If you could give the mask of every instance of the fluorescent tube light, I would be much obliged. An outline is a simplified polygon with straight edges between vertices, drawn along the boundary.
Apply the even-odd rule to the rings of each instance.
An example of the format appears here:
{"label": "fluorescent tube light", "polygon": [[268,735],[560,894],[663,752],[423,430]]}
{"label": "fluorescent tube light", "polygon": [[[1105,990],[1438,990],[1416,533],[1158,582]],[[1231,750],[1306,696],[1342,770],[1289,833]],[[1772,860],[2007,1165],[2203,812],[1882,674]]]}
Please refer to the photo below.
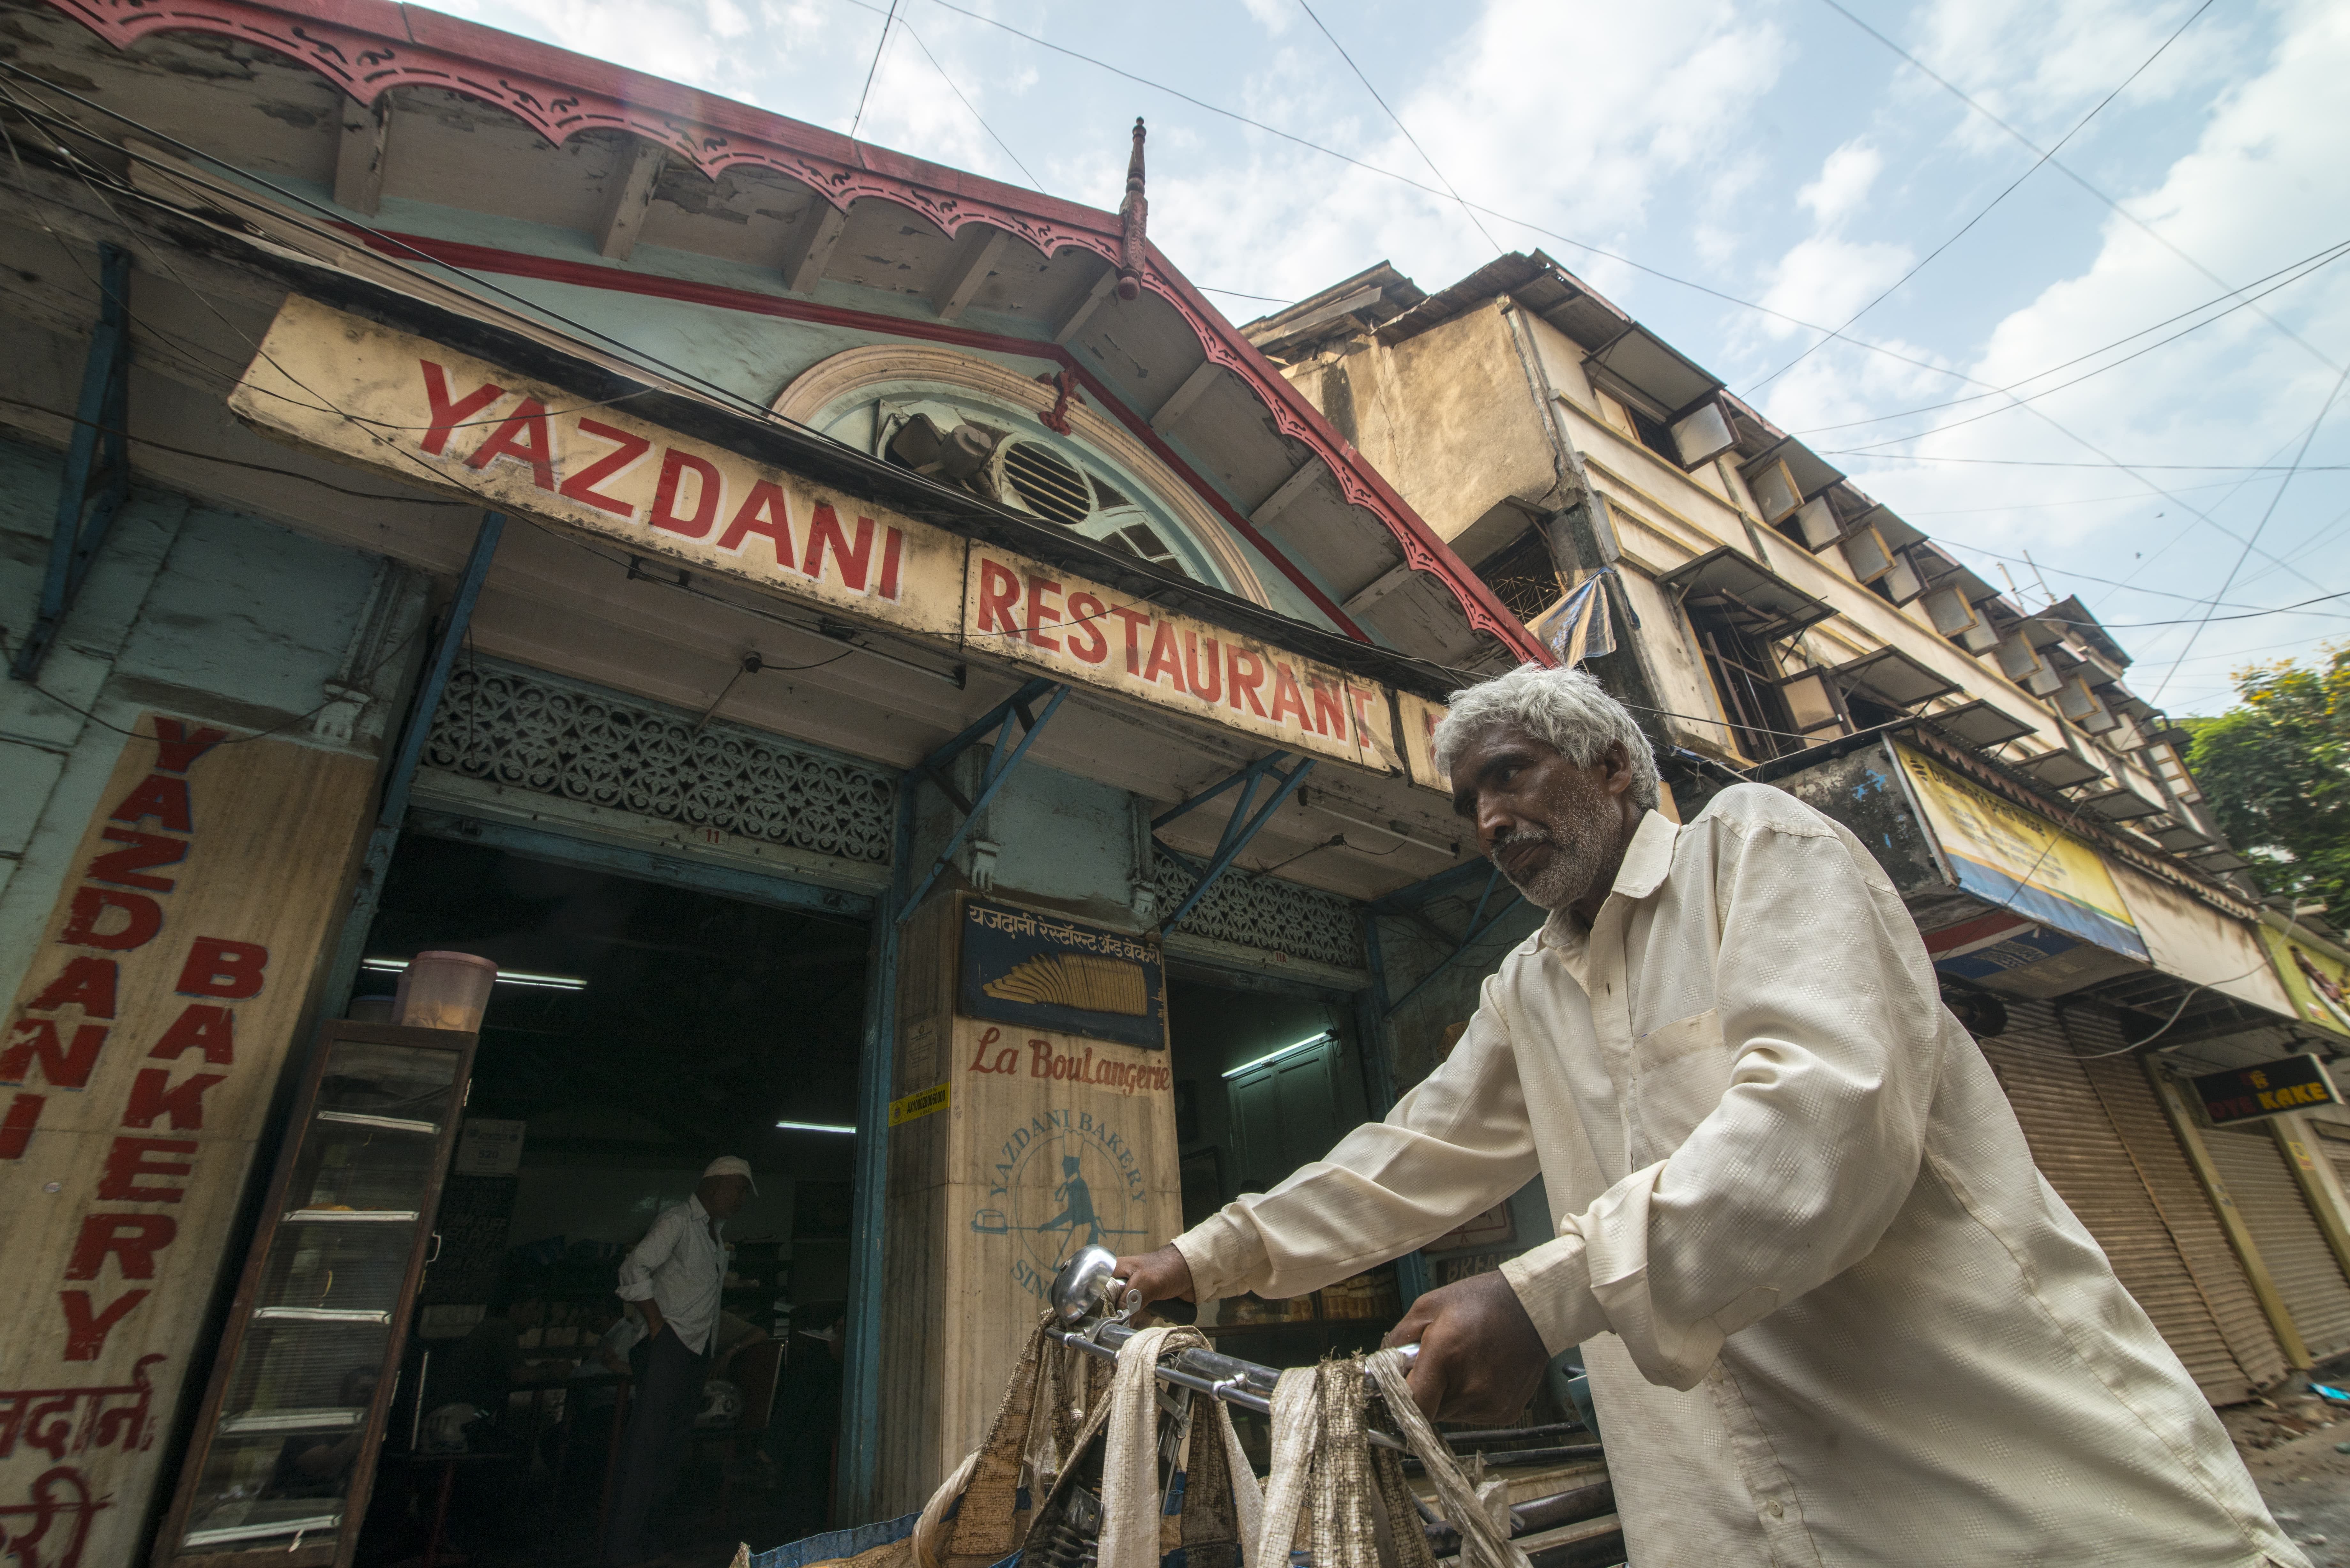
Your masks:
{"label": "fluorescent tube light", "polygon": [[1280,1048],[1269,1054],[1225,1072],[1221,1075],[1226,1079],[1232,1079],[1284,1057],[1331,1041],[1335,1038],[1333,1031],[1326,1030],[1314,1035]]}
{"label": "fluorescent tube light", "polygon": [[785,1120],[775,1124],[776,1127],[783,1129],[843,1135],[854,1135],[858,1129],[853,1126],[826,1124]]}
{"label": "fluorescent tube light", "polygon": [[[498,983],[536,988],[576,992],[584,990],[588,982],[584,977],[504,970],[501,969],[496,978]],[[361,968],[369,971],[398,974],[410,968],[410,960],[392,958],[369,958],[362,961]]]}

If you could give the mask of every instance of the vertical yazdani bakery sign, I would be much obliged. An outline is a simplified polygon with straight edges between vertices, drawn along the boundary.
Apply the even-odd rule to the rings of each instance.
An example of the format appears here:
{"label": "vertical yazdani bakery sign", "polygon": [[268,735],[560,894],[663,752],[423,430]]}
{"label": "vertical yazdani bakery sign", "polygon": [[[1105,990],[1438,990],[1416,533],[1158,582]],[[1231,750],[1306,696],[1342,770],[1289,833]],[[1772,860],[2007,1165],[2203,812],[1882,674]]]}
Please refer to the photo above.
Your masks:
{"label": "vertical yazdani bakery sign", "polygon": [[238,1263],[224,1248],[334,909],[374,776],[366,761],[151,713],[125,744],[0,1033],[0,1189],[8,1199],[6,1265],[0,1285],[0,1558],[53,1568],[129,1562],[157,1478],[157,1438],[189,1389],[191,1353],[214,1284]]}
{"label": "vertical yazdani bakery sign", "polygon": [[589,404],[481,360],[297,296],[285,304],[229,404],[244,420],[409,480],[432,483],[712,573],[1255,735],[1284,749],[1393,774],[1411,772],[1410,748],[1399,746],[1395,694],[1382,685],[916,520],[635,417],[621,404]]}

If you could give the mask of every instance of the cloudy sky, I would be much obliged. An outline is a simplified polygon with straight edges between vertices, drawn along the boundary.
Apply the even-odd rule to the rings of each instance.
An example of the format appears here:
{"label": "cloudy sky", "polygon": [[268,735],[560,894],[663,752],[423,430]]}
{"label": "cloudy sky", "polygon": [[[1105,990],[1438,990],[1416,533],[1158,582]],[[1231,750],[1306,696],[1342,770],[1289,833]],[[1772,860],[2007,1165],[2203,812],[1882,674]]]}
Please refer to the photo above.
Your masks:
{"label": "cloudy sky", "polygon": [[2314,0],[1488,0],[1436,6],[1360,0],[1207,0],[1147,6],[1098,0],[443,0],[443,9],[693,84],[914,154],[1107,208],[1119,199],[1131,118],[1149,120],[1152,237],[1239,321],[1386,259],[1433,290],[1504,249],[1544,248],[1998,582],[2003,566],[2026,604],[2077,591],[2136,657],[2132,687],[2178,714],[2224,708],[2231,670],[2350,636],[2350,597],[2290,607],[2350,588],[2350,396],[2337,400],[2350,351],[2350,7]]}

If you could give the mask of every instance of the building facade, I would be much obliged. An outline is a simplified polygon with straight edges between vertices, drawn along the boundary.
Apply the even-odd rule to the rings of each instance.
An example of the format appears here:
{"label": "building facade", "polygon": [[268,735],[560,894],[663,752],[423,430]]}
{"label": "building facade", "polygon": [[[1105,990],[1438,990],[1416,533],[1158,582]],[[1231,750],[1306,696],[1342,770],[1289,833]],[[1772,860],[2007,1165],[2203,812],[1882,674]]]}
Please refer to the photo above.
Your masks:
{"label": "building facade", "polygon": [[[1504,256],[1434,295],[1382,265],[1243,328],[1563,661],[1581,662],[1644,719],[1681,812],[1742,779],[1788,788],[1855,830],[1901,888],[1956,1010],[1998,1071],[2044,1173],[2083,1219],[2210,1398],[2232,1403],[2350,1346],[2350,1262],[2330,1103],[2215,1125],[2189,1081],[2215,1072],[2344,1048],[2340,950],[2309,913],[2269,908],[2217,829],[2181,757],[2186,735],[2127,687],[2128,655],[2076,597],[2033,607],[1985,580],[1573,275],[1538,254]],[[1400,1041],[1409,1078],[1440,1045],[1430,1019]]]}
{"label": "building facade", "polygon": [[[837,1516],[882,1518],[917,1505],[975,1441],[1054,1268],[1079,1244],[1140,1245],[1310,1158],[1394,1095],[1388,1037],[1515,933],[1427,763],[1427,722],[1461,676],[1544,656],[1535,639],[1380,475],[1148,242],[1140,129],[1103,138],[1130,180],[1117,214],[1020,192],[438,15],[384,5],[21,4],[7,7],[0,530],[0,1176],[8,1203],[0,1535],[42,1562],[348,1563],[381,1455],[430,1452],[430,1416],[469,1401],[536,1438],[549,1401],[453,1384],[460,1348],[494,1324],[555,1372],[583,1357],[609,1307],[616,1256],[719,1153],[750,1158],[762,1191],[733,1227],[726,1306],[770,1334],[847,1320]],[[1424,1273],[1414,1264],[1295,1303],[1224,1303],[1217,1325],[1279,1360],[1373,1341]],[[384,1023],[421,952],[486,956],[501,971],[477,1034]]]}

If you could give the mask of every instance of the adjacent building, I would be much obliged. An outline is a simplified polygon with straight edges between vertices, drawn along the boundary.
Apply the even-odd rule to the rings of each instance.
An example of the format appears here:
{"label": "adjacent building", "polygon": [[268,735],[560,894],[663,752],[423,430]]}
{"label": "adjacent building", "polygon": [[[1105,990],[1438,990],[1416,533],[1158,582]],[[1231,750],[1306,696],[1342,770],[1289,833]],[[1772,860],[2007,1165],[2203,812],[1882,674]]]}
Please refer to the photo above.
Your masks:
{"label": "adjacent building", "polygon": [[[2129,655],[2077,597],[2034,605],[1998,588],[1558,264],[1537,254],[1506,255],[1433,294],[1383,264],[1243,329],[1562,661],[1580,661],[1645,718],[1681,812],[1740,779],[1776,784],[1837,816],[1870,845],[1905,895],[1956,1009],[1998,1069],[2041,1163],[2213,1399],[2232,1402],[2350,1345],[2350,1264],[2330,1105],[2212,1126],[2184,1078],[2345,1045],[2341,950],[2312,912],[2270,908],[2220,835],[2181,757],[2186,735],[2128,686]],[[1401,1042],[1411,1074],[1441,1043],[1427,1026]],[[1345,607],[1367,614],[1384,589],[1375,582]]]}

